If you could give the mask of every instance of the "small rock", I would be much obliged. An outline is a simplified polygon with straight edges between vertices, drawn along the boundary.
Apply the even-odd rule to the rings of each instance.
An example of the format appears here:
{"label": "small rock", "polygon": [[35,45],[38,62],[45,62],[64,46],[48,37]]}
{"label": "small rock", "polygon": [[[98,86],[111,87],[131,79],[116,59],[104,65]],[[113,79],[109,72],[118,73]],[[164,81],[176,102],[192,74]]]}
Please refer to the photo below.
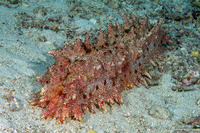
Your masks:
{"label": "small rock", "polygon": [[46,42],[47,40],[45,36],[41,36],[40,38],[39,36],[39,41],[42,42]]}
{"label": "small rock", "polygon": [[89,129],[88,132],[89,133],[96,133],[93,129]]}
{"label": "small rock", "polygon": [[196,105],[200,106],[200,98],[198,98],[196,102]]}
{"label": "small rock", "polygon": [[89,31],[94,28],[95,28],[95,26],[91,21],[84,19],[80,18],[76,18],[75,17],[74,22],[72,27],[78,29],[76,30],[78,33],[82,33],[88,31]]}
{"label": "small rock", "polygon": [[129,112],[128,111],[127,113],[123,115],[126,117],[131,117],[133,115]]}
{"label": "small rock", "polygon": [[91,22],[95,25],[97,21],[96,19],[92,18],[89,20]]}
{"label": "small rock", "polygon": [[190,86],[194,81],[194,79],[192,79],[189,77],[185,79],[184,78],[182,82],[182,86]]}
{"label": "small rock", "polygon": [[9,108],[9,110],[13,112],[17,112],[20,111],[22,106],[21,107],[21,103],[20,100],[16,98],[13,96],[8,96]]}
{"label": "small rock", "polygon": [[26,8],[30,7],[30,6],[24,3],[23,2],[21,6]]}
{"label": "small rock", "polygon": [[148,113],[150,113],[148,114],[155,118],[164,119],[168,119],[170,116],[170,111],[168,109],[158,106],[153,106],[149,111]]}

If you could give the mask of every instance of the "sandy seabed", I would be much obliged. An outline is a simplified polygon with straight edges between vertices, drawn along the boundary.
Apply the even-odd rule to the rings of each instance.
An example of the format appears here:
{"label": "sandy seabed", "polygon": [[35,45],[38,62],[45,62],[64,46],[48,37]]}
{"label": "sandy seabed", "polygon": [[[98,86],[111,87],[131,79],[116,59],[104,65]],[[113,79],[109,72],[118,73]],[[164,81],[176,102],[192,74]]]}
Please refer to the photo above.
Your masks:
{"label": "sandy seabed", "polygon": [[[171,1],[167,4],[163,1],[158,2],[137,0],[135,2],[123,1],[108,1],[104,0],[100,1],[80,1],[72,2],[61,0],[48,2],[43,0],[31,1],[27,0],[16,4],[11,4],[7,1],[0,2],[0,132],[70,132],[72,133],[79,132],[83,133],[88,132],[106,133],[125,132],[198,132],[200,123],[196,123],[189,125],[187,123],[193,121],[200,113],[200,92],[198,80],[199,80],[199,68],[198,55],[190,55],[191,51],[199,53],[200,37],[200,29],[198,29],[198,25],[200,18],[196,14],[197,20],[194,18],[193,23],[182,16],[189,14],[193,20],[191,15],[195,9],[200,8],[185,0],[177,0]],[[137,16],[142,16],[147,15],[152,23],[157,23],[159,19],[163,19],[164,25],[169,30],[168,33],[174,43],[170,50],[167,53],[169,61],[164,66],[166,70],[161,76],[159,80],[159,85],[153,86],[148,89],[142,86],[139,88],[135,87],[130,90],[126,90],[122,93],[123,105],[116,104],[112,107],[107,106],[108,112],[96,109],[94,114],[87,112],[83,117],[83,122],[75,121],[68,118],[64,124],[56,125],[56,120],[45,121],[45,119],[40,120],[43,109],[30,105],[28,101],[31,99],[31,95],[39,91],[42,87],[37,81],[35,77],[43,75],[46,71],[46,67],[51,66],[54,62],[53,57],[45,53],[62,46],[64,41],[71,42],[78,38],[82,39],[82,35],[86,32],[93,34],[100,28],[104,29],[109,20],[114,21],[117,17],[121,22],[124,15],[132,12]],[[197,81],[189,86],[196,89],[193,91],[186,91],[180,92],[171,90],[175,86],[181,85],[183,80],[176,78],[177,74],[182,73],[179,70],[181,66],[178,64],[174,66],[175,60],[183,60],[187,65],[187,74],[193,76]],[[191,60],[184,60],[187,56]],[[184,27],[187,20],[188,26]],[[195,65],[190,65],[193,60]],[[191,70],[196,73],[192,75]],[[193,47],[188,47],[189,43]],[[172,6],[175,11],[172,11]]]}

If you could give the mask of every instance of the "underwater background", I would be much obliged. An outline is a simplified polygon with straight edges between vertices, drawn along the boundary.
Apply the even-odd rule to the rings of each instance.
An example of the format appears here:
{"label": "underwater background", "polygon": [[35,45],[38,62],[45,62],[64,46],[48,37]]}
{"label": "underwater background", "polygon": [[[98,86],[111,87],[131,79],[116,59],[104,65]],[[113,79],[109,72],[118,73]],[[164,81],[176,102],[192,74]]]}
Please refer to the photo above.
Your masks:
{"label": "underwater background", "polygon": [[[175,133],[188,132],[199,132],[200,124],[200,57],[200,0],[1,0],[0,3],[0,132],[45,132],[94,133],[143,132],[171,132]],[[122,91],[122,97],[124,104],[115,104],[115,106],[107,106],[107,113],[100,109],[95,109],[95,113],[86,112],[83,116],[82,122],[70,119],[66,119],[65,123],[56,125],[56,120],[52,119],[48,120],[48,122],[44,119],[39,120],[44,109],[35,106],[31,106],[29,102],[32,98],[33,94],[39,92],[42,86],[35,78],[45,74],[47,67],[53,65],[54,61],[54,57],[46,53],[62,47],[68,42],[74,42],[77,38],[83,40],[86,33],[90,36],[98,38],[99,29],[106,30],[108,21],[115,23],[117,19],[122,25],[125,14],[132,14],[136,17],[147,18],[153,26],[162,19],[162,28],[173,43],[171,44],[166,44],[167,51],[162,55],[165,57],[161,63],[162,70],[151,72],[152,80],[148,89],[141,85],[132,89]]]}

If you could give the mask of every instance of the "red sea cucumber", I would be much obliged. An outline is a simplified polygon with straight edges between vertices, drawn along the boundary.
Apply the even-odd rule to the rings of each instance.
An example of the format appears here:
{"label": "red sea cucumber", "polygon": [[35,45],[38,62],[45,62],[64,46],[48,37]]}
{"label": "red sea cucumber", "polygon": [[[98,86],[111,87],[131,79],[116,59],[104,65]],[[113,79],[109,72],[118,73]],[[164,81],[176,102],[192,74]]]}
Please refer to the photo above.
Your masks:
{"label": "red sea cucumber", "polygon": [[139,87],[139,82],[145,84],[143,85],[148,86],[144,78],[145,77],[152,78],[145,69],[148,64],[152,64],[156,65],[158,58],[165,48],[162,44],[170,42],[165,33],[161,29],[161,21],[153,27],[150,24],[146,17],[143,19],[136,18],[131,14],[128,19],[126,14],[122,24],[119,24],[118,20],[116,20],[116,24],[109,22],[107,26],[107,31],[103,32],[100,28],[99,40],[91,42],[87,34],[85,37],[85,41],[77,40],[72,44],[68,44],[63,48],[48,53],[55,57],[55,64],[49,67],[45,75],[36,79],[44,86],[39,93],[38,92],[34,100],[29,102],[33,105],[45,108],[45,111],[41,117],[48,119],[53,117],[58,119],[58,123],[64,122],[67,117],[82,120],[82,114],[88,110],[93,111],[95,106],[96,105],[106,111],[107,111],[105,103],[114,104],[114,102],[123,103],[121,96],[121,92],[125,89],[131,89],[134,85]]}

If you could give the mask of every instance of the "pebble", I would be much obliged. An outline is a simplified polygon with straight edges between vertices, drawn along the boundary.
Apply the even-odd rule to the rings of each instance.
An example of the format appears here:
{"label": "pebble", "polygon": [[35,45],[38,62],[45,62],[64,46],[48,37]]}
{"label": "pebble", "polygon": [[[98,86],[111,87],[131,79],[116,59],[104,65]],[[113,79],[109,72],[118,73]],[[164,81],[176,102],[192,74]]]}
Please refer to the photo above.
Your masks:
{"label": "pebble", "polygon": [[17,112],[20,111],[22,106],[21,107],[21,103],[20,100],[14,97],[15,96],[4,95],[4,99],[6,99],[8,103],[9,107],[9,110],[13,112]]}
{"label": "pebble", "polygon": [[31,7],[27,4],[23,3],[22,4],[21,6],[26,8]]}
{"label": "pebble", "polygon": [[91,22],[95,25],[97,22],[97,20],[93,18],[89,20]]}
{"label": "pebble", "polygon": [[200,98],[198,98],[196,102],[196,105],[200,106]]}
{"label": "pebble", "polygon": [[164,119],[169,119],[170,117],[170,111],[168,109],[158,106],[152,106],[154,107],[150,108],[149,112],[148,112],[150,116],[155,117],[153,118]]}
{"label": "pebble", "polygon": [[12,101],[11,103],[10,101],[10,106],[9,107],[10,111],[15,112],[21,111],[20,110],[20,106],[19,101]]}
{"label": "pebble", "polygon": [[88,132],[89,133],[96,133],[93,129],[89,129]]}

